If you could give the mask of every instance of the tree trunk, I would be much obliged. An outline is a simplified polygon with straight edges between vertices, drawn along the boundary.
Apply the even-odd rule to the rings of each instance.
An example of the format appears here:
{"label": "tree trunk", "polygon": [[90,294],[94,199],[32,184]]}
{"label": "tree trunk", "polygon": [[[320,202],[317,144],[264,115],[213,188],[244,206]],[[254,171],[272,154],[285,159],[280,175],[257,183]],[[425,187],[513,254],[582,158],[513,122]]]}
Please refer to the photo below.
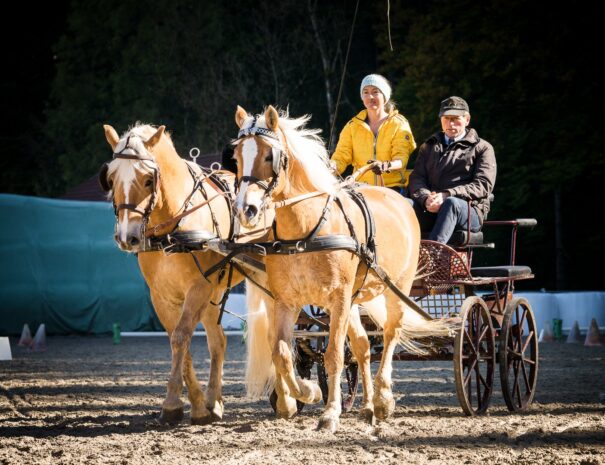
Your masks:
{"label": "tree trunk", "polygon": [[[319,51],[322,63],[322,67],[324,78],[327,108],[329,116],[329,126],[331,129],[334,121],[334,106],[332,94],[331,72],[330,61],[322,39],[319,32],[316,15],[316,1],[308,0],[307,5],[317,47]],[[328,147],[328,150],[332,151],[332,147]]]}

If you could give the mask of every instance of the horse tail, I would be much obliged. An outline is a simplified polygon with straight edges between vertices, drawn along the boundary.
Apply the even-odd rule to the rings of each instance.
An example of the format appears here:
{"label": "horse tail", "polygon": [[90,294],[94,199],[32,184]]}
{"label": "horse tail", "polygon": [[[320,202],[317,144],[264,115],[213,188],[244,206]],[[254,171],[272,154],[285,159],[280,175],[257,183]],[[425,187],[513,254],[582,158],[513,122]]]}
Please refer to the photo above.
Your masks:
{"label": "horse tail", "polygon": [[385,300],[385,298],[383,294],[377,296],[373,299],[364,303],[359,305],[359,309],[361,314],[366,313],[377,327],[383,329],[386,322],[387,314]]}
{"label": "horse tail", "polygon": [[443,342],[448,342],[459,328],[461,319],[445,317],[427,320],[412,309],[405,306],[403,326],[398,329],[398,335],[399,343],[409,352],[419,355],[428,355],[427,347],[434,346],[436,340],[443,340]]}
{"label": "horse tail", "polygon": [[247,317],[247,334],[246,338],[247,348],[246,383],[247,395],[254,400],[267,396],[273,391],[275,380],[275,368],[272,361],[272,349],[269,342],[269,331],[268,306],[273,306],[273,300],[248,279],[246,285]]}
{"label": "horse tail", "polygon": [[[460,323],[460,318],[438,318],[430,320],[425,319],[412,309],[405,306],[403,322],[403,326],[397,329],[398,335],[398,341],[405,350],[411,353],[419,355],[427,355],[427,350],[432,344],[429,338],[433,341],[443,338],[444,341],[451,338],[455,331],[459,329]],[[379,328],[384,329],[387,316],[387,310],[386,305],[385,294],[377,295],[373,300],[364,303],[360,305],[360,311],[365,310],[367,314],[371,319]]]}

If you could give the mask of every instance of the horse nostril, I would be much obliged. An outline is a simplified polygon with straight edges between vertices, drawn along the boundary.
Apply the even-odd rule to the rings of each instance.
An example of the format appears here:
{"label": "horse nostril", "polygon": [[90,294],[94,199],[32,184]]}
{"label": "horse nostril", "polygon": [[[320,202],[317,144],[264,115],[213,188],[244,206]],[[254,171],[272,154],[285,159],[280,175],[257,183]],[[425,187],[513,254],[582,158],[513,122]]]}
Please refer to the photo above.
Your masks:
{"label": "horse nostril", "polygon": [[139,240],[136,236],[133,235],[128,237],[128,243],[130,246],[134,246],[138,245],[140,241]]}
{"label": "horse nostril", "polygon": [[112,237],[114,237],[114,241],[117,243],[119,243],[119,237],[117,233]]}
{"label": "horse nostril", "polygon": [[248,205],[245,209],[245,216],[249,219],[253,218],[257,215],[258,211],[258,209],[256,206],[252,205]]}

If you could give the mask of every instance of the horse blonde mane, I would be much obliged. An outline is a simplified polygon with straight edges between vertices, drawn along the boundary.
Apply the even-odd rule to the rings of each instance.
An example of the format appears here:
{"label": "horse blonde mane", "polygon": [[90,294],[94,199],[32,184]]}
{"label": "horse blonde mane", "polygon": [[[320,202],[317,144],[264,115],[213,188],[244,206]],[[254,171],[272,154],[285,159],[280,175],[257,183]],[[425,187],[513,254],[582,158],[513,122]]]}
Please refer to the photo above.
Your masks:
{"label": "horse blonde mane", "polygon": [[[134,125],[129,127],[127,131],[121,136],[120,140],[121,140],[131,135],[137,136],[143,140],[147,140],[157,131],[158,127],[154,125],[143,123],[137,121]],[[169,131],[164,131],[164,135],[165,135],[172,146],[174,147]]]}
{"label": "horse blonde mane", "polygon": [[[317,191],[329,194],[335,194],[339,186],[338,181],[332,173],[329,167],[329,156],[322,138],[318,135],[322,129],[309,129],[305,127],[312,115],[304,115],[298,118],[290,118],[287,110],[279,110],[279,126],[285,137],[287,147],[281,147],[278,141],[265,137],[264,141],[279,149],[287,149],[290,155],[298,161],[305,172],[308,180]],[[264,114],[258,114],[256,118],[256,126],[268,129]],[[254,120],[253,116],[247,116],[241,128],[248,128],[252,126]],[[297,179],[291,179],[295,184]]]}

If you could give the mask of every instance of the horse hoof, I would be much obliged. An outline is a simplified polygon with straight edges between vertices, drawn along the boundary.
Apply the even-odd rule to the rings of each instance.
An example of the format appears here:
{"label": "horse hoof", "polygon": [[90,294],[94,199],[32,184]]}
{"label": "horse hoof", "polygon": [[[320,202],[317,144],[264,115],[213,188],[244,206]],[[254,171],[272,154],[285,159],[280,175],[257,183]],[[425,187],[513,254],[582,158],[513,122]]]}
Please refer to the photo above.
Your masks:
{"label": "horse hoof", "polygon": [[193,416],[191,419],[191,424],[194,425],[198,425],[202,426],[210,424],[214,421],[215,418],[214,415],[209,415],[207,416],[194,418]]}
{"label": "horse hoof", "polygon": [[179,423],[183,420],[184,416],[184,412],[183,408],[176,408],[178,409],[170,410],[166,409],[162,409],[160,416],[158,420],[161,425],[175,425]]}
{"label": "horse hoof", "polygon": [[390,399],[390,401],[386,402],[385,405],[375,405],[374,412],[375,415],[378,420],[385,420],[389,418],[394,412],[395,408],[395,403],[394,399]]}
{"label": "horse hoof", "polygon": [[322,417],[319,421],[317,428],[318,431],[322,430],[324,431],[328,431],[332,433],[334,433],[337,431],[339,422],[338,419],[336,419],[329,417]]}
{"label": "horse hoof", "polygon": [[276,417],[280,419],[290,419],[294,417],[298,414],[298,409],[295,408],[292,412],[292,410],[287,410],[281,411],[277,410],[276,413]]}
{"label": "horse hoof", "polygon": [[376,419],[374,415],[374,411],[372,409],[368,408],[364,408],[360,410],[359,415],[360,419],[366,423],[370,424],[371,426],[375,425]]}

